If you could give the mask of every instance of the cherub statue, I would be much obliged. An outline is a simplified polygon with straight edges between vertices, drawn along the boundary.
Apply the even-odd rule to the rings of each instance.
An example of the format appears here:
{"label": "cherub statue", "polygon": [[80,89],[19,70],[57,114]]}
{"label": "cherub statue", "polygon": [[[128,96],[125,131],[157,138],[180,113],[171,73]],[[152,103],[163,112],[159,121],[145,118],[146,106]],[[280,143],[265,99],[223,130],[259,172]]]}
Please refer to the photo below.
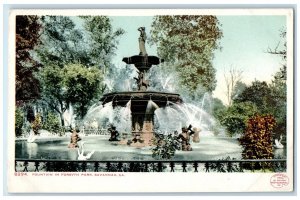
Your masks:
{"label": "cherub statue", "polygon": [[138,87],[138,91],[145,91],[149,85],[149,81],[145,80],[144,78],[144,74],[143,72],[139,72],[138,70],[138,78],[134,77],[134,78],[136,81]]}

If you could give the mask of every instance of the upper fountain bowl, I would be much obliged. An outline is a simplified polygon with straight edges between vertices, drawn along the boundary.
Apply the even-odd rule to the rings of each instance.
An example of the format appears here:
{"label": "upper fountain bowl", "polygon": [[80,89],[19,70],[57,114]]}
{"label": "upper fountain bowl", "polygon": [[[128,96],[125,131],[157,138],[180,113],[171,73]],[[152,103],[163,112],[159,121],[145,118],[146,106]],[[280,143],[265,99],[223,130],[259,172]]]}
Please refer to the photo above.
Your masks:
{"label": "upper fountain bowl", "polygon": [[151,67],[153,65],[157,65],[164,62],[164,59],[160,59],[160,58],[155,56],[141,55],[136,55],[129,57],[125,57],[121,60],[127,64],[134,64],[136,68],[140,71],[148,71]]}

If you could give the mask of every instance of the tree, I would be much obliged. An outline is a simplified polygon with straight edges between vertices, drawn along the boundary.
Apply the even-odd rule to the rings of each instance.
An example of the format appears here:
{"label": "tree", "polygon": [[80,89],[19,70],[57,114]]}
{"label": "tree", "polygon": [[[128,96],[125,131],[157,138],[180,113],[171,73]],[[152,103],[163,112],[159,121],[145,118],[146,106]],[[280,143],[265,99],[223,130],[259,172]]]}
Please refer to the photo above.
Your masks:
{"label": "tree", "polygon": [[272,96],[274,103],[273,101],[273,105],[270,106],[270,112],[275,118],[277,122],[277,125],[274,130],[276,134],[277,139],[281,134],[285,135],[286,133],[286,126],[287,102],[287,98],[286,73],[286,67],[284,64],[281,69],[275,74],[271,84],[270,83],[271,95]]}
{"label": "tree", "polygon": [[225,82],[226,86],[226,94],[228,105],[231,106],[232,104],[233,96],[234,98],[233,94],[236,84],[241,81],[243,71],[235,69],[232,67],[231,67],[228,74],[224,73]]}
{"label": "tree", "polygon": [[279,135],[286,134],[286,122],[287,102],[286,104],[287,98],[287,87],[286,83],[287,75],[287,68],[286,64],[287,58],[287,49],[286,34],[286,30],[284,29],[280,31],[280,35],[282,40],[278,42],[277,46],[274,49],[268,48],[267,52],[271,54],[278,55],[282,58],[283,62],[282,66],[279,71],[275,74],[271,84],[270,85],[271,90],[271,94],[274,100],[274,103],[271,108],[272,108],[272,113],[276,119],[277,123],[277,125],[274,130],[277,135],[276,137],[279,137]]}
{"label": "tree", "polygon": [[66,91],[67,102],[69,102],[73,104],[76,112],[81,119],[84,117],[88,109],[91,105],[99,100],[101,94],[101,88],[103,77],[102,73],[99,69],[95,67],[91,67],[87,68],[85,66],[78,64],[70,64],[64,67],[64,87]]}
{"label": "tree", "polygon": [[261,82],[256,80],[248,87],[246,87],[244,91],[233,101],[238,102],[251,102],[255,104],[261,114],[270,114],[270,109],[274,104],[274,100],[272,96],[271,95],[271,90],[267,83],[264,81]]}
{"label": "tree", "polygon": [[[122,34],[121,29],[113,33],[109,18],[98,16],[77,17],[55,16],[42,16],[43,26],[42,38],[42,43],[36,51],[37,57],[44,66],[45,69],[41,70],[39,77],[42,83],[42,93],[43,99],[52,110],[58,112],[60,116],[62,126],[64,126],[63,114],[72,102],[78,115],[80,118],[85,115],[87,108],[94,100],[99,98],[100,90],[104,91],[105,87],[101,84],[103,77],[104,69],[113,67],[110,65],[111,57],[116,49],[117,37]],[[103,67],[102,72],[98,69]],[[97,70],[92,66],[97,66]],[[101,66],[104,62],[105,66]]]}
{"label": "tree", "polygon": [[38,16],[28,15],[20,15],[16,17],[16,78],[15,83],[16,81],[16,100],[17,104],[23,102],[27,102],[31,100],[34,100],[38,98],[40,94],[39,82],[35,75],[38,70],[40,66],[38,62],[34,60],[32,54],[31,56],[31,51],[35,49],[35,48],[40,42],[40,34],[41,26],[40,21]]}
{"label": "tree", "polygon": [[152,24],[151,37],[151,41],[157,45],[158,50],[158,54],[162,59],[163,57],[169,66],[174,65],[176,70],[179,74],[180,80],[179,79],[180,84],[186,87],[192,97],[194,93],[199,87],[204,88],[206,92],[210,92],[214,90],[216,86],[215,71],[212,65],[213,51],[219,48],[218,40],[222,37],[222,33],[219,27],[219,22],[216,16],[206,15],[201,16],[191,15],[176,15],[172,16],[155,16]]}
{"label": "tree", "polygon": [[103,68],[103,72],[105,73],[108,67],[108,71],[112,65],[111,61],[117,47],[118,41],[118,37],[124,34],[124,30],[119,28],[114,32],[110,20],[107,16],[80,16],[84,20],[83,25],[88,36],[88,46],[90,47],[88,51],[90,57],[91,65],[96,66]]}
{"label": "tree", "polygon": [[36,51],[36,52],[41,63],[46,66],[50,66],[49,65],[62,67],[67,64],[77,62],[79,62],[85,65],[89,65],[91,62],[87,50],[88,46],[86,41],[81,30],[77,28],[75,24],[71,18],[66,16],[42,16],[43,25],[43,29],[41,37],[42,43]]}
{"label": "tree", "polygon": [[43,83],[43,100],[54,110],[59,113],[61,120],[61,125],[64,126],[63,114],[69,107],[71,102],[75,109],[81,119],[86,113],[88,108],[94,101],[99,99],[101,93],[100,91],[102,80],[102,73],[98,68],[94,67],[90,67],[88,68],[80,64],[70,64],[61,68],[57,66],[49,66],[44,68],[41,73],[41,79]]}
{"label": "tree", "polygon": [[40,79],[42,84],[42,98],[52,110],[60,114],[61,124],[64,128],[64,123],[63,114],[68,108],[70,103],[68,100],[67,93],[66,89],[64,85],[64,81],[65,77],[64,70],[62,69],[58,66],[45,66],[42,71],[41,69],[40,75]]}
{"label": "tree", "polygon": [[[280,30],[280,36],[282,40],[283,41],[279,41],[277,45],[274,49],[268,48],[267,53],[268,53],[281,56],[281,57],[285,62],[287,58],[287,49],[286,34],[286,32],[287,34],[286,29],[282,29],[284,30]],[[284,65],[286,65],[285,63]]]}

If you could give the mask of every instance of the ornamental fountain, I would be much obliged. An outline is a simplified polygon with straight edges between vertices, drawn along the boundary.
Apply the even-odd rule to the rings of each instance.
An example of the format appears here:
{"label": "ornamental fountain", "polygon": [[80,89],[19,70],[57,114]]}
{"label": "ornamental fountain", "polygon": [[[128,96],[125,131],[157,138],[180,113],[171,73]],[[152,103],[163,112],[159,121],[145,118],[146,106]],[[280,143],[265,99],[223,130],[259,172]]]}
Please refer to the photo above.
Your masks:
{"label": "ornamental fountain", "polygon": [[149,81],[145,79],[145,75],[153,65],[158,65],[165,61],[156,56],[148,56],[145,46],[146,38],[145,27],[141,27],[137,30],[140,31],[139,43],[139,47],[140,51],[139,55],[134,55],[130,57],[125,57],[121,60],[127,64],[133,64],[137,70],[139,76],[134,78],[136,82],[137,86],[137,91],[123,92],[117,92],[105,94],[103,96],[100,100],[103,106],[111,101],[114,109],[117,106],[121,106],[123,107],[128,106],[128,102],[130,102],[131,118],[132,122],[131,127],[132,138],[139,138],[138,142],[143,144],[138,145],[143,146],[151,145],[151,140],[154,135],[154,111],[158,108],[162,108],[166,107],[169,103],[178,104],[182,103],[182,100],[179,94],[163,92],[152,91],[148,91]]}

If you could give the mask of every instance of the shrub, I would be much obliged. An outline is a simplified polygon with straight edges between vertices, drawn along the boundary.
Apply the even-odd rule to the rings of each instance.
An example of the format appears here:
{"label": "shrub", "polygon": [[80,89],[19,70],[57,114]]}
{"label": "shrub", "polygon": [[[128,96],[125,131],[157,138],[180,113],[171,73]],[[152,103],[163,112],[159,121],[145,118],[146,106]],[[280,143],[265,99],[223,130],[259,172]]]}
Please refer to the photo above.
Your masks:
{"label": "shrub", "polygon": [[154,146],[154,148],[152,148],[152,157],[160,159],[170,159],[173,157],[174,157],[176,150],[180,150],[180,144],[177,139],[177,136],[174,134],[170,134],[166,135],[162,134],[156,134],[156,137],[153,142]]}
{"label": "shrub", "polygon": [[251,102],[242,102],[240,103],[235,103],[226,110],[224,110],[218,113],[218,118],[220,121],[221,125],[225,126],[227,131],[230,136],[234,136],[236,134],[240,134],[244,132],[246,128],[246,124],[247,120],[258,112],[257,107]]}
{"label": "shrub", "polygon": [[34,119],[34,120],[31,124],[31,129],[32,127],[33,131],[36,135],[38,134],[38,130],[42,127],[42,120],[41,115],[42,114],[38,113],[37,114]]}
{"label": "shrub", "polygon": [[56,133],[60,131],[61,129],[60,120],[58,116],[51,112],[49,112],[46,117],[43,127],[45,129],[53,133],[53,132]]}
{"label": "shrub", "polygon": [[276,126],[276,122],[273,116],[271,115],[262,116],[256,115],[248,120],[246,130],[242,137],[239,139],[240,143],[243,147],[242,156],[245,159],[272,159],[274,156],[273,151],[272,132],[275,126]]}
{"label": "shrub", "polygon": [[22,135],[22,131],[24,116],[24,114],[21,109],[17,108],[16,107],[15,114],[15,133],[16,137],[20,136]]}

